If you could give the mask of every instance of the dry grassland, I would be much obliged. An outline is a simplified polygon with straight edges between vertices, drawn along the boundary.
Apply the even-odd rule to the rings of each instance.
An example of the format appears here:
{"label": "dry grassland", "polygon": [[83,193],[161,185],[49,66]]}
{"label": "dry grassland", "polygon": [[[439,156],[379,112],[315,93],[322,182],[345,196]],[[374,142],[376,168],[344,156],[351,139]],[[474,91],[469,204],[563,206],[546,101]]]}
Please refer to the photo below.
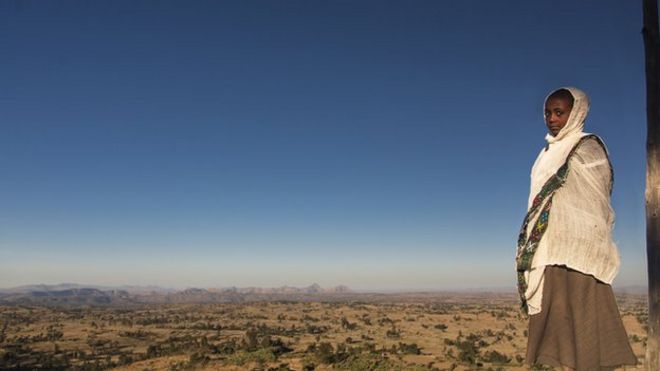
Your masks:
{"label": "dry grassland", "polygon": [[[96,370],[101,369],[132,370],[319,370],[336,369],[359,370],[466,370],[470,369],[499,370],[529,369],[523,362],[526,340],[526,321],[519,314],[514,295],[485,295],[481,297],[436,297],[428,295],[417,298],[410,297],[371,301],[259,302],[240,304],[152,305],[126,308],[109,307],[63,308],[28,306],[0,306],[0,369]],[[628,295],[617,298],[633,350],[642,363],[644,357],[646,337],[646,302],[643,296]]]}

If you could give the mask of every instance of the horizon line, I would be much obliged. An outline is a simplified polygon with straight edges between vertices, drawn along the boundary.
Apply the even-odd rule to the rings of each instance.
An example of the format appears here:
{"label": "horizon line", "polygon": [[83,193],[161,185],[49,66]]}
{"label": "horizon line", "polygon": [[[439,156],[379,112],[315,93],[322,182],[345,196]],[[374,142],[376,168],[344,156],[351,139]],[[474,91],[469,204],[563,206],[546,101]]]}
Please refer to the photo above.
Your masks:
{"label": "horizon line", "polygon": [[[265,289],[290,288],[302,289],[316,286],[324,290],[343,287],[354,293],[430,293],[453,292],[496,292],[500,293],[507,292],[516,292],[516,285],[506,286],[490,286],[486,285],[482,286],[459,286],[439,288],[423,287],[398,288],[394,287],[382,287],[366,289],[357,289],[345,284],[322,286],[314,282],[308,285],[304,285],[300,286],[287,284],[275,286],[257,286],[253,285],[241,286],[234,285],[226,286],[196,286],[192,285],[178,286],[166,286],[155,284],[123,284],[111,285],[68,282],[54,283],[56,284],[40,283],[33,283],[10,286],[0,286],[0,290],[4,291],[18,289],[33,286],[44,286],[48,287],[67,286],[75,286],[79,288],[113,289],[128,288],[148,289],[152,288],[156,289],[180,291],[191,289],[248,289],[252,288]],[[648,284],[637,284],[619,285],[613,284],[612,286],[616,291],[633,289],[638,290],[648,290]]]}

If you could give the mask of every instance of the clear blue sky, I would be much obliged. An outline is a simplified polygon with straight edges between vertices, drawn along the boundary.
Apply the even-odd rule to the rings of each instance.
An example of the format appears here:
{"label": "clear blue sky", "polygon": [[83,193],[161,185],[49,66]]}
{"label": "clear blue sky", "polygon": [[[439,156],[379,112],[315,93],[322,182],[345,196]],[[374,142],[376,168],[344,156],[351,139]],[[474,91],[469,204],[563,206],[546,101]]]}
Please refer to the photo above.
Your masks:
{"label": "clear blue sky", "polygon": [[0,6],[0,172],[0,288],[30,283],[149,284],[177,287],[199,287],[306,285],[316,282],[323,286],[344,284],[356,289],[430,289],[515,286],[514,259],[517,233],[526,208],[530,166],[545,141],[541,105],[547,91],[567,84],[588,92],[593,104],[585,130],[602,135],[609,148],[615,172],[613,203],[617,216],[615,235],[623,262],[615,286],[646,283],[644,207],[645,147],[645,111],[641,0],[555,1],[235,1],[3,2]]}

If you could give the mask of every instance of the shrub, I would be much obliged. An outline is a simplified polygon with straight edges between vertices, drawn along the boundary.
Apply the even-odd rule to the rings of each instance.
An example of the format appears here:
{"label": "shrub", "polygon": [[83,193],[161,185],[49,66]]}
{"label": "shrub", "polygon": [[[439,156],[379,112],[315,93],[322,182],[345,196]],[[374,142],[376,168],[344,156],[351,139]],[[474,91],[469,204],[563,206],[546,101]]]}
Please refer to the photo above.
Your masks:
{"label": "shrub", "polygon": [[357,325],[356,323],[352,323],[347,320],[346,317],[342,317],[341,320],[341,327],[344,329],[350,330],[354,330],[357,329]]}
{"label": "shrub", "polygon": [[325,363],[333,363],[335,359],[334,354],[334,349],[332,345],[330,343],[326,342],[321,342],[318,347],[316,351],[316,355],[320,362]]}
{"label": "shrub", "polygon": [[486,352],[482,358],[483,361],[492,363],[503,364],[511,362],[511,358],[503,354],[496,351],[488,351],[490,352]]}
{"label": "shrub", "polygon": [[399,343],[399,349],[402,353],[407,354],[413,354],[417,355],[421,354],[421,350],[416,343],[409,344],[405,343]]}
{"label": "shrub", "polygon": [[474,341],[466,340],[464,341],[456,341],[456,345],[459,351],[458,360],[462,362],[472,364],[476,364],[477,359],[479,352],[478,346],[476,345]]}
{"label": "shrub", "polygon": [[395,328],[391,328],[393,329],[387,330],[386,335],[389,338],[399,338],[400,336],[400,331]]}

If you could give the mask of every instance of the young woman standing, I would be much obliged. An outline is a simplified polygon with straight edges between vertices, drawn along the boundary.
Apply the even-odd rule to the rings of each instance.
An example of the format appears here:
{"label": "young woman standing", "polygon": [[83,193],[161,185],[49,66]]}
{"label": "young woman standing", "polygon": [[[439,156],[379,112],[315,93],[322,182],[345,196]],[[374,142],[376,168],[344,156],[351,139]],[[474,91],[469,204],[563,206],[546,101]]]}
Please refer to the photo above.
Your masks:
{"label": "young woman standing", "polygon": [[547,143],[538,156],[532,168],[528,211],[519,235],[516,263],[518,276],[518,286],[524,312],[530,314],[526,362],[530,364],[540,363],[568,370],[598,370],[636,364],[637,360],[631,349],[610,284],[618,273],[620,261],[617,248],[612,239],[614,215],[610,202],[613,181],[611,164],[603,141],[595,135],[583,132],[584,124],[589,108],[589,98],[579,89],[568,87],[553,91],[544,101],[544,117],[549,132],[546,136]]}

